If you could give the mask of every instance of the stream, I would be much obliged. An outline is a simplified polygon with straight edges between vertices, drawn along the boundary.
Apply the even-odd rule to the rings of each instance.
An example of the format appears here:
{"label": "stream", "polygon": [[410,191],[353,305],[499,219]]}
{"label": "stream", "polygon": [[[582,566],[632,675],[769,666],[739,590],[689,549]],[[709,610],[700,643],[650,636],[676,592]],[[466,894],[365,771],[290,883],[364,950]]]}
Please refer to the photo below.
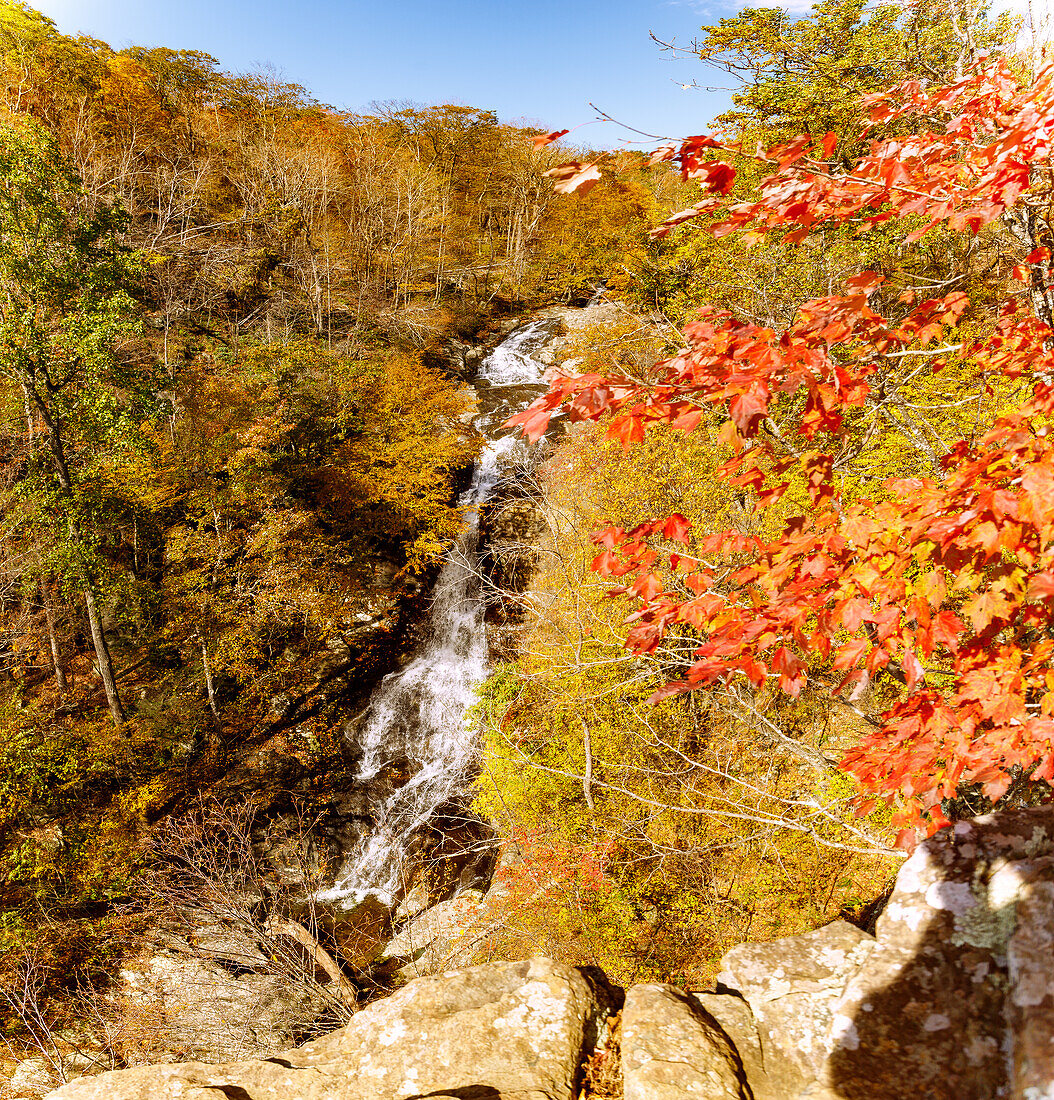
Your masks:
{"label": "stream", "polygon": [[506,419],[544,391],[544,365],[533,356],[551,339],[552,324],[538,320],[515,329],[482,363],[475,384],[480,406],[474,423],[487,441],[475,467],[471,484],[460,498],[464,519],[464,531],[441,565],[418,649],[407,665],[385,677],[373,694],[357,733],[360,764],[354,783],[364,785],[395,769],[406,779],[373,807],[373,824],[346,859],[332,887],[317,898],[341,909],[352,909],[370,895],[388,907],[398,900],[408,850],[414,838],[443,805],[469,800],[480,757],[479,737],[465,715],[476,701],[476,690],[487,674],[487,642],[484,622],[485,606],[480,575],[480,511],[504,477],[512,476],[527,461],[527,451],[518,434],[501,428]]}

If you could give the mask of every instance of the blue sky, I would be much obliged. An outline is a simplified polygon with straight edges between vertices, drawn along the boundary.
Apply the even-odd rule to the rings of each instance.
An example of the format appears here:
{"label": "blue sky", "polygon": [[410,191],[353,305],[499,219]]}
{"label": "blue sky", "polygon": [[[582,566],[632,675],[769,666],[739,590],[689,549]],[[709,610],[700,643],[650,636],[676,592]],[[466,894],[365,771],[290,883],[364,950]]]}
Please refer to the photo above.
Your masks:
{"label": "blue sky", "polygon": [[[631,127],[664,136],[679,137],[706,130],[711,119],[727,105],[729,88],[682,88],[683,83],[720,84],[723,78],[690,55],[674,58],[651,41],[648,31],[686,47],[702,25],[736,13],[749,0],[298,0],[28,0],[68,34],[86,33],[121,48],[130,44],[204,50],[216,57],[225,70],[241,72],[272,66],[284,79],[303,85],[320,100],[344,108],[366,110],[372,101],[405,100],[427,104],[451,102],[495,110],[506,121],[525,120],[555,129],[571,128],[594,118],[589,102]],[[594,124],[571,136],[578,143],[606,147],[634,139],[646,147],[655,143],[608,124]],[[783,0],[781,6],[803,15],[812,0]],[[1023,11],[1029,0],[995,0],[994,7]],[[1049,8],[1054,0],[1031,0],[1033,7]]]}
{"label": "blue sky", "polygon": [[[727,101],[727,93],[681,89],[682,83],[720,80],[691,57],[673,60],[650,40],[649,33],[687,45],[702,24],[736,12],[741,5],[716,0],[334,0],[127,0],[28,0],[68,34],[86,33],[120,48],[131,44],[199,49],[214,55],[226,70],[245,71],[271,64],[287,80],[305,85],[317,98],[340,107],[364,111],[371,101],[457,102],[495,110],[505,120],[527,119],[552,128],[571,127],[594,118],[589,101],[626,124],[671,137],[700,132]],[[584,144],[611,145],[634,136],[607,125],[592,125],[573,135]]]}

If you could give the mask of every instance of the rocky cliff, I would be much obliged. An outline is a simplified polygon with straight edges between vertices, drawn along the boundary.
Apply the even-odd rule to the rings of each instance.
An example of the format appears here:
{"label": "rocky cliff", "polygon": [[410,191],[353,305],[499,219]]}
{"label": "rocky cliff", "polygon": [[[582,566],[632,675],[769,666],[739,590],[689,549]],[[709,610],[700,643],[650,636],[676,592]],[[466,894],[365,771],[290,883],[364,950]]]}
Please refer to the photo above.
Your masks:
{"label": "rocky cliff", "polygon": [[200,1063],[138,1067],[74,1081],[50,1095],[50,1100],[403,1100],[571,1100],[581,1096],[660,1100],[694,1096],[721,1100],[1049,1100],[1054,1097],[1054,807],[1038,807],[958,823],[919,847],[902,869],[874,936],[841,921],[802,936],[737,947],[728,954],[717,990],[693,994],[667,985],[636,985],[623,994],[598,973],[543,959],[480,966],[418,979],[357,1014],[348,1026],[281,1056],[221,1065]]}

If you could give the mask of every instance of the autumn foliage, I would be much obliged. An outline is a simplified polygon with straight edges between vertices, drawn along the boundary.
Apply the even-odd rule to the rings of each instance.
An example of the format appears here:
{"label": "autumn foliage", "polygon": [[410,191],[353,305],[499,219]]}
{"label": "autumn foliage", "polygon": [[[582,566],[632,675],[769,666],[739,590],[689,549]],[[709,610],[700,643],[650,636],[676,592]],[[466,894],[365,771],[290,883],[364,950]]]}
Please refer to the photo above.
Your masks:
{"label": "autumn foliage", "polygon": [[[674,635],[694,639],[690,661],[673,668],[656,699],[737,678],[797,696],[816,675],[850,705],[879,674],[901,682],[899,699],[842,761],[869,794],[896,805],[902,845],[948,822],[946,802],[968,783],[995,801],[1021,777],[1054,783],[1054,460],[1048,425],[1054,410],[1054,332],[1051,328],[1049,225],[1054,134],[1054,69],[1049,66],[1029,83],[1000,59],[939,90],[912,81],[866,101],[863,156],[840,156],[836,134],[805,135],[757,153],[700,135],[657,151],[653,160],[674,162],[705,191],[701,202],[670,217],[654,231],[660,237],[682,222],[706,218],[709,233],[803,240],[823,226],[847,226],[862,233],[886,221],[909,219],[909,241],[939,229],[975,234],[1023,219],[1033,235],[1004,287],[1006,301],[984,325],[963,289],[927,298],[910,286],[891,293],[882,276],[867,270],[849,279],[840,293],[806,302],[785,332],[705,309],[684,331],[688,344],[646,379],[616,372],[556,378],[548,394],[510,421],[536,440],[561,407],[573,421],[606,419],[608,436],[630,446],[658,423],[688,430],[716,418],[728,456],[717,475],[762,508],[782,504],[792,482],[806,485],[809,508],[772,540],[734,528],[694,540],[683,515],[598,531],[595,569],[640,603],[629,619],[628,647],[640,654],[658,654]],[[934,373],[954,362],[1023,382],[1029,395],[980,437],[953,446],[934,476],[891,479],[866,496],[847,492],[836,452],[856,413],[878,400],[882,367],[908,356]],[[772,169],[753,202],[726,202],[743,160],[761,161]],[[558,174],[566,189],[591,179],[597,165],[572,164]]]}

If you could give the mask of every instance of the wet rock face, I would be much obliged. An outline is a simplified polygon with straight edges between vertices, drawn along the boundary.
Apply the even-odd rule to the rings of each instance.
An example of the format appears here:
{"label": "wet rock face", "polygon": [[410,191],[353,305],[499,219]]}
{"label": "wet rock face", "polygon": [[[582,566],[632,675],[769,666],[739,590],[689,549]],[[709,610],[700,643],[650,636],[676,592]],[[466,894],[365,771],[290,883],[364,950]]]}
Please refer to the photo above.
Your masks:
{"label": "wet rock face", "polygon": [[543,959],[473,968],[457,973],[420,979],[358,1014],[347,1027],[278,1058],[214,1066],[198,1063],[124,1070],[74,1082],[51,1094],[51,1100],[172,1100],[197,1096],[236,1096],[244,1100],[398,1100],[429,1096],[479,1097],[483,1100],[572,1100],[581,1062],[602,1038],[603,1021],[614,1006],[612,991],[584,971]]}
{"label": "wet rock face", "polygon": [[486,620],[489,653],[492,661],[511,659],[517,655],[520,642],[519,629],[525,619],[525,602],[521,597],[529,589],[537,570],[542,546],[549,533],[548,524],[538,501],[533,495],[530,480],[522,482],[508,481],[502,485],[481,513],[481,528],[485,549],[481,556],[480,566],[487,583],[488,602]]}

